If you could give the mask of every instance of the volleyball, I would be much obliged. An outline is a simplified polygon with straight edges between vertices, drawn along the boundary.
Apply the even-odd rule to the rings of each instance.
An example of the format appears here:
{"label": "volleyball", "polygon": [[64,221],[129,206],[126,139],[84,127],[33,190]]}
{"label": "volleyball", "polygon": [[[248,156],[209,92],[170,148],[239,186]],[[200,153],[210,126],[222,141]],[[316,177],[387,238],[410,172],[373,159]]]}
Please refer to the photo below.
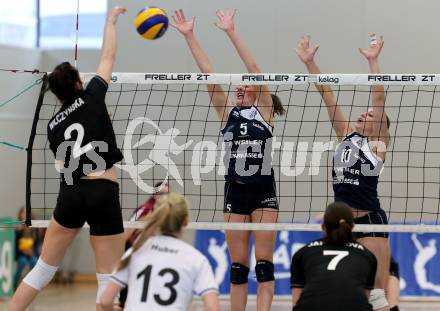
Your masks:
{"label": "volleyball", "polygon": [[137,31],[142,37],[146,39],[151,40],[157,39],[163,36],[166,31],[168,27],[168,18],[166,13],[162,9],[155,7],[146,7],[139,12],[136,17],[135,22],[135,26]]}

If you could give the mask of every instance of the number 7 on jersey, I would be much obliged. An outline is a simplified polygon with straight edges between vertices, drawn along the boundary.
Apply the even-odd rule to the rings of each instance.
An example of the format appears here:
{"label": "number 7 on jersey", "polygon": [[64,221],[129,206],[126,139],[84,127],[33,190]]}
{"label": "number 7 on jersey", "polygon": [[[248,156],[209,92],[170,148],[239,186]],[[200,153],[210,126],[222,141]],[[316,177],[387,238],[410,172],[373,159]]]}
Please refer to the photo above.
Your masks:
{"label": "number 7 on jersey", "polygon": [[331,259],[327,267],[327,270],[336,270],[338,263],[345,257],[349,255],[349,252],[347,251],[327,250],[324,250],[323,253],[324,256],[335,256],[335,257]]}

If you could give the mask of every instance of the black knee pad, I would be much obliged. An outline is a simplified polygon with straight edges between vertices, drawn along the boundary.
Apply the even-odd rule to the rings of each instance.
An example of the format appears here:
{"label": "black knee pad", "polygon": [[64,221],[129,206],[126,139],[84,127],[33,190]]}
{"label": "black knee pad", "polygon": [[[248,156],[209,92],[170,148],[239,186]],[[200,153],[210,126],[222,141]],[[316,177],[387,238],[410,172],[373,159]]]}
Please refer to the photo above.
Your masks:
{"label": "black knee pad", "polygon": [[230,283],[238,285],[242,284],[246,284],[248,281],[249,267],[246,266],[239,263],[233,263],[231,264],[230,275]]}
{"label": "black knee pad", "polygon": [[399,311],[399,309],[397,305],[391,308],[390,307],[390,311]]}
{"label": "black knee pad", "polygon": [[256,277],[258,282],[266,282],[273,281],[275,280],[274,273],[274,265],[272,262],[265,260],[258,260],[256,264],[255,269]]}

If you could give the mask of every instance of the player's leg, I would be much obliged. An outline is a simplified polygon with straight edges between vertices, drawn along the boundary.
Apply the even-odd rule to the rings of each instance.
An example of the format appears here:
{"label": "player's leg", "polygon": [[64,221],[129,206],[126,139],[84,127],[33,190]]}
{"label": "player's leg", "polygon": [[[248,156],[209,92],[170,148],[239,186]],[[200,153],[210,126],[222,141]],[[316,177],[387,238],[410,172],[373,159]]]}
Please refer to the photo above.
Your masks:
{"label": "player's leg", "polygon": [[25,310],[32,302],[40,290],[48,284],[53,277],[64,256],[66,250],[80,230],[79,228],[73,229],[62,226],[53,218],[52,218],[48,227],[43,244],[40,258],[35,266],[22,281],[11,300],[8,306],[8,311],[18,311]]}
{"label": "player's leg", "polygon": [[398,305],[400,294],[400,283],[399,279],[392,275],[390,275],[388,281],[386,295],[387,293],[387,298],[390,308],[391,311],[397,311],[398,309]]}
{"label": "player's leg", "polygon": [[[90,240],[95,255],[96,267],[96,273],[98,285],[97,299],[99,298],[100,294],[104,291],[107,284],[110,276],[120,260],[124,252],[124,248],[125,238],[123,233],[118,234],[106,236],[95,236],[91,235]],[[98,306],[98,299],[97,302],[97,310],[100,310]]]}
{"label": "player's leg", "polygon": [[[255,270],[258,282],[257,301],[257,311],[270,310],[274,293],[274,275],[273,254],[276,238],[276,231],[254,231],[256,265]],[[276,223],[278,216],[278,211],[275,209],[258,209],[253,212],[251,216],[252,222],[257,223]]]}
{"label": "player's leg", "polygon": [[[249,260],[250,231],[232,230],[226,230],[225,234],[226,236],[226,241],[231,259],[230,281],[231,283],[230,295],[231,303],[231,310],[236,311],[242,311],[246,310],[247,299],[248,295],[248,286]],[[225,213],[224,218],[225,222],[237,222],[241,223],[246,222],[250,222],[250,216],[246,215],[230,213]]]}
{"label": "player's leg", "polygon": [[[384,291],[386,287],[386,279],[389,274],[389,241],[387,238],[379,237],[364,237],[357,240],[368,249],[376,256],[377,262],[377,269],[375,281],[375,288],[372,292],[370,295],[370,302],[374,306],[373,302],[378,299],[382,300],[386,299]],[[389,307],[375,307],[374,310],[389,310]],[[378,293],[379,297],[374,297],[374,290]],[[379,306],[384,304],[380,303],[379,302]]]}
{"label": "player's leg", "polygon": [[[270,310],[274,293],[274,275],[273,254],[276,238],[276,232],[272,231],[254,231],[256,265],[255,270],[258,284],[257,299],[257,311]],[[253,223],[276,223],[278,218],[278,206],[275,183],[254,185],[252,200],[252,204],[255,209],[250,216]]]}
{"label": "player's leg", "polygon": [[99,299],[100,295],[105,289],[111,274],[120,260],[124,252],[125,239],[121,209],[119,198],[119,184],[108,180],[85,180],[84,183],[88,193],[86,201],[87,211],[88,209],[87,221],[90,226],[90,241],[95,255],[96,269],[96,274],[98,285],[98,289],[96,298],[97,310],[99,310]]}
{"label": "player's leg", "polygon": [[400,296],[400,280],[399,265],[391,256],[390,262],[389,277],[387,278],[386,293],[387,299],[390,307],[390,311],[399,311],[398,304]]}
{"label": "player's leg", "polygon": [[[376,256],[377,262],[377,269],[375,281],[375,289],[370,292],[370,302],[373,306],[373,310],[389,310],[388,301],[387,303],[385,292],[387,278],[389,274],[390,252],[390,248],[388,236],[388,233],[384,232],[366,232],[362,233],[357,233],[358,241],[372,252]],[[371,212],[361,217],[355,218],[355,224],[387,224],[386,214],[381,210],[379,211]]]}

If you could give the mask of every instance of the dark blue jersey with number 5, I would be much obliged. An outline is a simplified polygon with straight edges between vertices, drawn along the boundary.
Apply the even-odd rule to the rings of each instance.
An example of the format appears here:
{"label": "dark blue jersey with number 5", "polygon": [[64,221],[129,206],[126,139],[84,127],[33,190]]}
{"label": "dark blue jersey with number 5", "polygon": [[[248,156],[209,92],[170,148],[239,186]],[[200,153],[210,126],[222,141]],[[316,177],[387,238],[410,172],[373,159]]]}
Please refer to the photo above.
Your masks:
{"label": "dark blue jersey with number 5", "polygon": [[264,120],[259,111],[255,106],[241,108],[235,107],[231,109],[225,126],[221,131],[223,135],[225,152],[224,161],[226,171],[225,176],[225,181],[237,181],[243,183],[259,183],[274,182],[274,175],[272,167],[272,127]]}

